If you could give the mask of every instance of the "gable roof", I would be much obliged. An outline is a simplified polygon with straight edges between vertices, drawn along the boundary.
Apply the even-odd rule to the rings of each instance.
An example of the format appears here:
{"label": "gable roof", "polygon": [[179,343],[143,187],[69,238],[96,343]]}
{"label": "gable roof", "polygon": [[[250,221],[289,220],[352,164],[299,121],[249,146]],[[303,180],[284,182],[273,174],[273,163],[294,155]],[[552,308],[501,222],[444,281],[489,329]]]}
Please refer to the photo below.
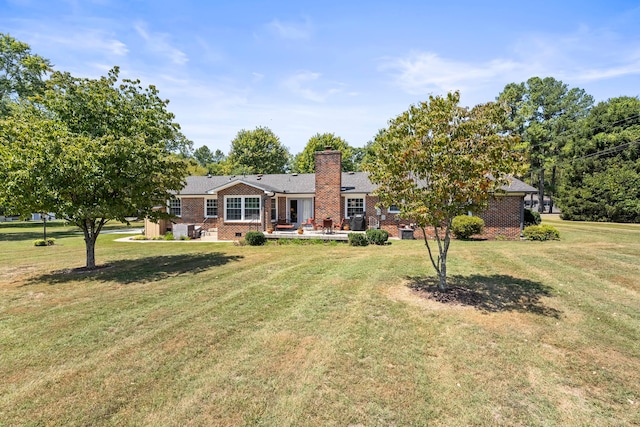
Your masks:
{"label": "gable roof", "polygon": [[[293,174],[267,174],[232,176],[190,176],[186,178],[186,186],[177,194],[184,195],[202,195],[213,194],[223,189],[239,184],[245,184],[269,192],[291,194],[315,194],[315,174]],[[348,194],[368,194],[373,192],[377,186],[371,183],[366,172],[343,172],[341,193]],[[510,184],[501,188],[508,193],[527,193],[538,192],[535,188],[517,179],[513,178]]]}

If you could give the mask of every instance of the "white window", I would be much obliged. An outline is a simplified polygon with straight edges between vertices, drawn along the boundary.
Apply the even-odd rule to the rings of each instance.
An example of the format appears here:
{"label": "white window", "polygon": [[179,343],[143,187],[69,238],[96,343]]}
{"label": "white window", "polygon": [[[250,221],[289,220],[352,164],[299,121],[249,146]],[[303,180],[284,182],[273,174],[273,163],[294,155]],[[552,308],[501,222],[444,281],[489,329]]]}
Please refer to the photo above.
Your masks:
{"label": "white window", "polygon": [[270,215],[271,221],[276,221],[277,219],[277,200],[276,198],[272,198],[271,201],[271,210]]}
{"label": "white window", "polygon": [[260,197],[250,196],[229,196],[225,198],[225,221],[253,222],[260,221],[261,201]]}
{"label": "white window", "polygon": [[398,206],[396,205],[392,205],[388,207],[387,212],[388,213],[400,213],[400,210]]}
{"label": "white window", "polygon": [[365,202],[364,198],[346,198],[346,208],[345,210],[347,219],[355,215],[360,214],[365,214]]}
{"label": "white window", "polygon": [[216,198],[212,199],[206,199],[205,202],[205,213],[206,217],[217,217],[218,215],[218,200],[219,199]]}
{"label": "white window", "polygon": [[171,199],[168,204],[169,212],[172,215],[179,217],[181,216],[182,207],[181,206],[181,199]]}

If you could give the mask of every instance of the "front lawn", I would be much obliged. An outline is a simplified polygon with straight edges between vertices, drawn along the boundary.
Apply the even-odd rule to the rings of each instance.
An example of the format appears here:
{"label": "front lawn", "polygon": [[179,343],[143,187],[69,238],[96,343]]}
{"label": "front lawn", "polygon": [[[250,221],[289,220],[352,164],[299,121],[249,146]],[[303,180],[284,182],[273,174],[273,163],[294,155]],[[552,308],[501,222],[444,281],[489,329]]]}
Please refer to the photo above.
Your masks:
{"label": "front lawn", "polygon": [[89,274],[72,271],[84,265],[84,242],[75,228],[58,223],[47,228],[56,245],[35,248],[32,241],[41,238],[41,225],[0,224],[0,425],[271,425],[275,426],[476,425],[640,425],[640,225],[569,223],[545,216],[544,221],[560,229],[560,242],[453,242],[448,272],[461,302],[439,302],[429,298],[434,275],[422,241],[394,241],[390,246],[299,245],[235,246],[229,243],[116,243],[122,235],[105,234],[97,240],[96,263],[109,266]]}

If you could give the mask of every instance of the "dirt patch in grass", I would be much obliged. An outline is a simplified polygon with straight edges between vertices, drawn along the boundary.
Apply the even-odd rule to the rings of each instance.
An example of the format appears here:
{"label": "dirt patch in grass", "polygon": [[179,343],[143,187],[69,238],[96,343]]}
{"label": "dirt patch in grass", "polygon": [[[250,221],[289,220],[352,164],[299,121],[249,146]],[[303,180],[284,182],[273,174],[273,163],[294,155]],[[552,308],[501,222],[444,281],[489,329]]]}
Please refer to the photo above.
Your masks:
{"label": "dirt patch in grass", "polygon": [[448,289],[444,292],[438,289],[437,278],[433,277],[409,277],[407,286],[415,292],[418,296],[448,305],[461,305],[471,307],[487,312],[504,312],[508,311],[527,312],[559,318],[561,312],[544,304],[543,298],[552,296],[550,287],[534,281],[503,275],[473,275],[471,276],[455,276],[448,278]]}

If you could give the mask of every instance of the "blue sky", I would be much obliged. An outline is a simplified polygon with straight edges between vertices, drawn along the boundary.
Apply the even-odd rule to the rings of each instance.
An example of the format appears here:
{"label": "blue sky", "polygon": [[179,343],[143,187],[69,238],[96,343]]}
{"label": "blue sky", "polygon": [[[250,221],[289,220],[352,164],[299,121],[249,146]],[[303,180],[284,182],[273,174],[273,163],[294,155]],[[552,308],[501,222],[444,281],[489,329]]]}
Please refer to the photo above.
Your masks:
{"label": "blue sky", "polygon": [[99,77],[118,64],[124,77],[141,79],[143,83],[156,85],[188,138],[198,147],[203,145],[228,153],[231,141],[241,129],[269,126],[293,154],[300,152],[315,133],[333,132],[354,146],[363,146],[391,119],[413,104],[451,90],[461,90],[462,103],[469,106],[494,100],[507,83],[524,81],[533,76],[554,77],[573,87],[583,88],[598,101],[622,95],[640,96],[640,3],[633,1],[456,1],[299,1],[35,0],[0,0],[0,31],[30,44],[33,51],[51,60],[56,69],[81,77]]}

